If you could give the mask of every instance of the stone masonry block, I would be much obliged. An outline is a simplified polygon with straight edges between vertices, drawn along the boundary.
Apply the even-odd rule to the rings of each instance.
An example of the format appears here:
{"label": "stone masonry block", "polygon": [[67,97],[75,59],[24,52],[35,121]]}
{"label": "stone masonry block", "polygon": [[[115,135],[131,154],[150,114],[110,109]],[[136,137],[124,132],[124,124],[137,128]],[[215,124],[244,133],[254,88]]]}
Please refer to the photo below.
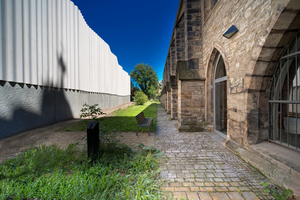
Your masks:
{"label": "stone masonry block", "polygon": [[177,73],[176,73],[179,80],[205,80],[205,78],[200,74],[200,70],[196,69],[188,69],[188,65],[187,61],[178,61],[177,64]]}

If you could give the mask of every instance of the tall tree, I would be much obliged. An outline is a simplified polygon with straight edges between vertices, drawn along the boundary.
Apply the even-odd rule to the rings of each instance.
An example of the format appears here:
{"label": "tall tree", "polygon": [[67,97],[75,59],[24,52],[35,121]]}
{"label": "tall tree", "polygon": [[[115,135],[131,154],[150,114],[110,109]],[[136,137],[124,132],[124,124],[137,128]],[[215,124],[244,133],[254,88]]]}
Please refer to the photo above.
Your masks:
{"label": "tall tree", "polygon": [[137,83],[140,88],[148,97],[148,98],[152,98],[155,96],[156,92],[158,89],[158,78],[156,73],[153,69],[151,65],[150,67],[148,64],[141,63],[136,65],[134,70],[131,71],[130,75],[135,82]]}

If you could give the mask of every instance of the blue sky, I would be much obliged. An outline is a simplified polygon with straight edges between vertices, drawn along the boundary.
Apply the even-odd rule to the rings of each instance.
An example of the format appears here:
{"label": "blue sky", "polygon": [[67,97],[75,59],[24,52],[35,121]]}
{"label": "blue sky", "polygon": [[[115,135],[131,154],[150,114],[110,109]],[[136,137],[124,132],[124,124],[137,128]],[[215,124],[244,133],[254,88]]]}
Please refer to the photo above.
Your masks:
{"label": "blue sky", "polygon": [[142,62],[147,63],[152,66],[157,73],[159,80],[162,80],[163,71],[169,46],[170,41],[179,2],[179,0],[72,0],[78,7],[89,26],[110,46],[111,50],[118,58],[119,63],[128,74],[133,70],[135,65]]}

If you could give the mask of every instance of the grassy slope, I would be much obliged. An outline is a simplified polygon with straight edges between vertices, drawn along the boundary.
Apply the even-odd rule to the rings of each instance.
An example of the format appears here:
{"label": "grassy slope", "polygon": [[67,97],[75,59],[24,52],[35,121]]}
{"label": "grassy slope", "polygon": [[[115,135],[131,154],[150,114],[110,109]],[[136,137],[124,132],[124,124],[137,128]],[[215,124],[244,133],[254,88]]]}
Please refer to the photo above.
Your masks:
{"label": "grassy slope", "polygon": [[[153,127],[151,124],[150,130],[151,132],[155,132],[156,119],[157,113],[157,104],[149,101],[144,105],[136,105],[130,106],[125,109],[121,109],[113,112],[113,116],[109,116],[98,119],[100,127],[101,125],[106,127],[105,128],[109,131],[134,132],[137,130],[137,123],[135,117],[138,114],[143,111],[146,118],[147,117],[152,117],[153,119]],[[63,131],[85,131],[86,129],[86,123],[82,121],[80,123],[67,127],[64,128]],[[139,132],[147,132],[148,130],[149,129],[143,127],[139,129]]]}

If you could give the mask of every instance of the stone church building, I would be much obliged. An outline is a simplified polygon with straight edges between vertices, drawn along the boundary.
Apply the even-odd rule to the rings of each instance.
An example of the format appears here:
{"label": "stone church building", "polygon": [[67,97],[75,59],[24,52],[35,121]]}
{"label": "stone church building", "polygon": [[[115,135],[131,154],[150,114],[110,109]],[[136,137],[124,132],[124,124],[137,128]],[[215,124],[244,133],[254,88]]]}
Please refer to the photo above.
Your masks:
{"label": "stone church building", "polygon": [[[262,158],[277,151],[271,148],[281,148],[285,151],[291,152],[288,157],[300,161],[300,29],[300,0],[180,0],[164,69],[161,102],[167,113],[171,115],[171,120],[178,120],[176,126],[179,132],[193,131],[197,132],[204,131],[215,132],[224,138],[223,144],[235,151],[243,158],[243,152],[249,152],[252,156],[255,149],[261,144],[269,145],[266,149],[273,152],[262,153]],[[269,155],[271,166],[279,166],[268,174],[267,169],[260,166],[263,162],[248,160],[255,166],[265,172],[267,176],[273,176],[275,181],[284,175],[289,180],[281,185],[289,188],[300,189],[300,166],[289,166],[283,161],[273,160]],[[289,170],[281,171],[283,168],[280,163],[285,165]],[[279,171],[274,177],[274,171]],[[239,153],[237,149],[243,149]]]}

